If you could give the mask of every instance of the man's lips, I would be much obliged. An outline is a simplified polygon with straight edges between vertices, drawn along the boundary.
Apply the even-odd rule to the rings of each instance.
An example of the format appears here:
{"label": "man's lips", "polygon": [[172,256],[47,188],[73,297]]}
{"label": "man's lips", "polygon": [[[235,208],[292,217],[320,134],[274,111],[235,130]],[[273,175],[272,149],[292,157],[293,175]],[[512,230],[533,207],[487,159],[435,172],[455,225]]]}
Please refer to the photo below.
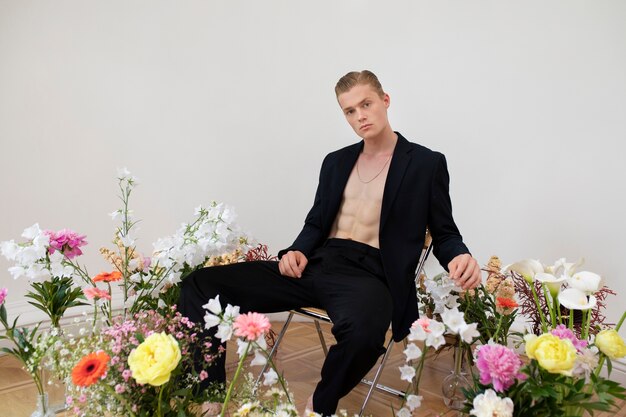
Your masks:
{"label": "man's lips", "polygon": [[371,124],[366,124],[362,126],[361,125],[360,130],[364,130],[372,126]]}

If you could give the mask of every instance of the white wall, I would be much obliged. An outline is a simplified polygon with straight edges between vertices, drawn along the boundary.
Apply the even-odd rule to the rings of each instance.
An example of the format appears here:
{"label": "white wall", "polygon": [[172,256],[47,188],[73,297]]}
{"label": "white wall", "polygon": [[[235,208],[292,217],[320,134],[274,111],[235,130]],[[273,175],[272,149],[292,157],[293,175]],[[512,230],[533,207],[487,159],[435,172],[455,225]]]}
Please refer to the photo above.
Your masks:
{"label": "white wall", "polygon": [[[619,294],[608,302],[609,321],[617,321],[624,307],[619,301],[626,293],[623,277],[625,187],[626,173],[622,159],[626,127],[626,1],[604,1],[342,1],[53,1],[0,0],[0,241],[18,237],[23,229],[35,222],[52,229],[67,227],[88,235],[90,244],[84,260],[94,274],[107,267],[96,251],[111,240],[113,229],[108,213],[117,208],[115,167],[126,166],[143,181],[132,200],[137,216],[142,218],[140,248],[148,253],[155,238],[170,234],[193,213],[194,206],[216,199],[236,206],[242,224],[275,253],[293,240],[313,199],[320,161],[327,152],[356,141],[335,103],[334,82],[348,70],[369,68],[377,73],[392,98],[391,123],[407,137],[446,154],[452,179],[451,189],[457,222],[475,256],[483,263],[496,253],[507,263],[530,256],[551,264],[557,257],[586,258],[587,269],[600,273]],[[0,286],[10,287],[9,311],[28,311],[21,296],[28,285],[0,273]],[[1,272],[10,265],[1,258]]]}

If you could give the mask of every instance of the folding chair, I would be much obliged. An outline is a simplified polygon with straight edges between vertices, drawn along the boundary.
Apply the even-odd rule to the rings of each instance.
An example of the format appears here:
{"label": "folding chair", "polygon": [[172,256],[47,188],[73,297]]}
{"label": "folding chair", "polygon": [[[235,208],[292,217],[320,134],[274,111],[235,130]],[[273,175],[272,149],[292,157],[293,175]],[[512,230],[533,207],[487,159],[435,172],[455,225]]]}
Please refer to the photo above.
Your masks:
{"label": "folding chair", "polygon": [[[269,354],[269,359],[273,358],[295,314],[313,319],[320,342],[322,348],[325,356],[328,354],[328,348],[319,322],[333,323],[324,309],[305,307],[290,311],[287,319],[276,339],[274,345]],[[376,370],[373,380],[363,379],[360,382],[370,387],[359,412],[359,416],[362,416],[372,394],[374,389],[403,398],[406,393],[388,386],[378,383],[381,375],[394,344],[392,336],[386,346],[385,351]],[[432,238],[428,230],[427,231],[423,249],[418,264],[415,275],[417,281],[423,271],[425,262],[432,248]],[[263,374],[269,366],[269,361],[264,367],[257,381],[258,385]],[[406,348],[407,343],[406,338],[403,341]]]}

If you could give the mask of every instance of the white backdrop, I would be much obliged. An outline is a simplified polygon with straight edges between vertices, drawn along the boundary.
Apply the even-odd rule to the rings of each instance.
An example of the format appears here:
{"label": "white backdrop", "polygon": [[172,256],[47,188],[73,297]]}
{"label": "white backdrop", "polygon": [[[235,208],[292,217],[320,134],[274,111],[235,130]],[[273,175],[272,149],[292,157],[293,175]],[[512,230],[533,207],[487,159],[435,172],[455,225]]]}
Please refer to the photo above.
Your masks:
{"label": "white backdrop", "polygon": [[[336,80],[349,70],[369,68],[378,74],[391,99],[390,117],[393,127],[414,141],[447,154],[455,217],[469,247],[483,265],[493,253],[508,263],[529,256],[550,264],[559,257],[586,259],[585,268],[602,274],[619,295],[609,300],[609,320],[617,321],[624,307],[624,218],[626,169],[622,160],[626,130],[626,6],[624,1],[365,1],[99,1],[53,1],[0,0],[0,241],[18,237],[24,228],[36,222],[47,229],[71,228],[89,236],[85,261],[93,274],[107,268],[96,252],[112,240],[113,224],[107,214],[117,208],[115,168],[125,166],[142,181],[131,202],[137,216],[142,219],[139,248],[149,254],[153,240],[169,234],[192,216],[194,207],[215,199],[235,206],[241,224],[275,253],[293,241],[312,202],[320,163],[325,153],[356,141],[336,104],[333,89]],[[9,311],[28,308],[21,296],[28,285],[1,272],[0,286],[10,287]],[[10,265],[2,258],[0,271]]]}

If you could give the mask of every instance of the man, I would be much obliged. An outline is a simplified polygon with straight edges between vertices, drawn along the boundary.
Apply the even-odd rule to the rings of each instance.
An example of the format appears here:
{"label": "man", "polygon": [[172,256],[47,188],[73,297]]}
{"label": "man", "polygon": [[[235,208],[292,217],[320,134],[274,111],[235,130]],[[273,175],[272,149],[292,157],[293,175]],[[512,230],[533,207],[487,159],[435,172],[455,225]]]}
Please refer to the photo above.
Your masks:
{"label": "man", "polygon": [[[241,306],[241,311],[276,312],[306,306],[325,308],[333,322],[332,332],[338,343],[330,348],[321,371],[321,378],[312,397],[313,410],[325,416],[335,412],[339,399],[351,391],[374,364],[384,350],[385,334],[391,322],[395,341],[403,340],[418,315],[414,273],[423,244],[427,225],[433,238],[434,254],[460,286],[466,289],[476,287],[481,281],[479,265],[469,253],[453,220],[448,188],[449,179],[444,156],[419,145],[408,142],[402,135],[392,130],[387,117],[390,98],[383,90],[376,76],[369,71],[347,73],[337,84],[335,90],[338,102],[349,124],[362,141],[329,154],[323,162],[313,206],[306,218],[304,228],[290,247],[279,252],[280,261],[245,263],[203,269],[189,276],[183,283],[180,304],[181,313],[200,323],[205,313],[201,306],[219,293],[222,302]],[[225,381],[223,362],[212,371],[211,379]]]}

